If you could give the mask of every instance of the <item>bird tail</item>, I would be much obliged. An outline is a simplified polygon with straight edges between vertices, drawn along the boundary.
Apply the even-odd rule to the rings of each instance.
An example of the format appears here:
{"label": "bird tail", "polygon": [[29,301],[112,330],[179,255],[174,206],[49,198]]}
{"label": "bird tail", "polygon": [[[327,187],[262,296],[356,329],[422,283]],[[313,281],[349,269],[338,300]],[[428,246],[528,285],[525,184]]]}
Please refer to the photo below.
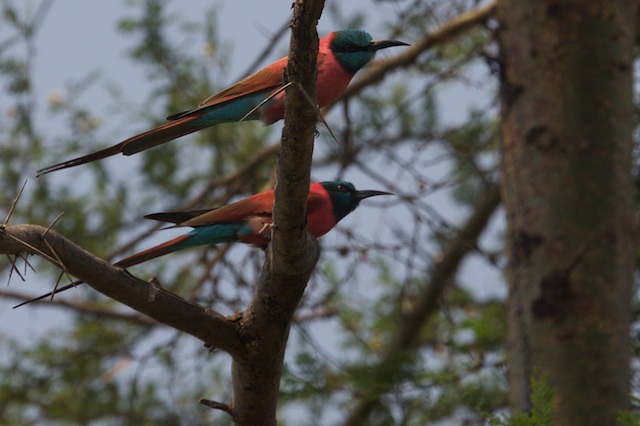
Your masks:
{"label": "bird tail", "polygon": [[127,156],[132,155],[175,139],[200,130],[210,126],[210,124],[200,125],[194,125],[192,122],[200,118],[200,115],[191,115],[175,120],[153,129],[128,139],[123,142],[122,153]]}
{"label": "bird tail", "polygon": [[60,170],[77,166],[109,157],[121,153],[125,155],[131,155],[159,145],[185,135],[189,134],[207,127],[207,125],[193,125],[192,122],[198,119],[197,115],[187,116],[165,124],[125,140],[115,145],[90,154],[66,161],[38,170],[37,176]]}
{"label": "bird tail", "polygon": [[193,237],[193,234],[185,234],[141,252],[132,255],[114,264],[115,266],[119,266],[123,268],[127,268],[176,251],[186,247],[185,242]]}
{"label": "bird tail", "polygon": [[120,153],[124,142],[105,149],[87,155],[63,162],[41,169],[37,171],[36,177],[52,172],[76,166],[106,158]]}
{"label": "bird tail", "polygon": [[[135,254],[124,259],[114,264],[114,266],[118,266],[125,268],[139,264],[146,261],[178,250],[185,247],[180,243],[182,243],[190,239],[193,235],[186,234],[159,245]],[[62,292],[82,284],[85,282],[79,280],[67,285],[53,290],[53,291],[30,300],[21,303],[12,308],[15,309],[30,303],[38,301]]]}

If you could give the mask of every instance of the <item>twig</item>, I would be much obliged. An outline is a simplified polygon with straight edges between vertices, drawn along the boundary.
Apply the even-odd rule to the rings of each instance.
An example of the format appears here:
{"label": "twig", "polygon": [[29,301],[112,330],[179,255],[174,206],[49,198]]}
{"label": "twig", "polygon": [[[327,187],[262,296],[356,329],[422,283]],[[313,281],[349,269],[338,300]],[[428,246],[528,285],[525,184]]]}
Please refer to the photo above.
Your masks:
{"label": "twig", "polygon": [[292,83],[293,82],[288,82],[281,87],[261,102],[255,107],[252,109],[239,120],[240,123],[250,116],[261,107],[280,93],[287,89]]}
{"label": "twig", "polygon": [[[57,288],[59,284],[63,274],[67,276],[69,280],[73,283],[74,281],[67,271],[59,256],[51,246],[49,242],[45,239],[42,239],[58,262],[62,271],[57,280],[53,291],[51,294],[50,300],[53,300],[53,298],[56,293]],[[45,233],[49,231],[50,227],[46,229]]]}
{"label": "twig", "polygon": [[[236,357],[244,350],[238,334],[238,323],[215,311],[192,303],[173,293],[136,278],[121,268],[110,264],[84,250],[73,242],[50,230],[47,235],[46,240],[67,268],[69,273],[107,296],[120,302],[158,321],[198,338],[204,343],[220,348]],[[25,246],[31,251],[39,254],[56,264],[56,260],[42,252],[49,249],[41,237],[46,228],[35,225],[5,225],[0,234],[0,254],[15,254],[24,251]]]}
{"label": "twig", "polygon": [[61,212],[52,222],[45,230],[41,236],[43,239],[49,231],[49,230],[53,228],[53,227],[61,218],[64,214],[64,212]]}
{"label": "twig", "polygon": [[[4,234],[9,238],[19,243],[25,247],[31,250],[35,253],[43,257],[48,260],[56,266],[63,267],[63,265],[57,263],[56,259],[53,258],[39,249],[32,245],[10,234]],[[7,225],[2,225],[3,227]]]}
{"label": "twig", "polygon": [[25,279],[24,277],[19,271],[15,262],[16,262],[18,255],[16,254],[14,260],[10,255],[6,255],[7,258],[11,264],[11,267],[7,283],[7,287],[9,286],[11,279],[12,276],[14,271],[21,279],[24,283]]}
{"label": "twig", "polygon": [[12,203],[4,221],[2,226],[3,226],[7,225],[16,207],[17,203],[21,196],[25,188],[28,181],[26,179],[22,186],[17,195],[12,202]]}
{"label": "twig", "polygon": [[303,95],[310,105],[316,109],[317,113],[317,117],[323,124],[329,132],[336,144],[339,145],[338,140],[330,127],[324,118],[319,109],[317,103],[316,104],[308,93],[300,83],[296,82],[296,85],[300,90]]}
{"label": "twig", "polygon": [[233,412],[230,406],[230,405],[207,399],[201,398],[198,402],[201,404],[211,408],[225,412],[231,416],[233,419]]}

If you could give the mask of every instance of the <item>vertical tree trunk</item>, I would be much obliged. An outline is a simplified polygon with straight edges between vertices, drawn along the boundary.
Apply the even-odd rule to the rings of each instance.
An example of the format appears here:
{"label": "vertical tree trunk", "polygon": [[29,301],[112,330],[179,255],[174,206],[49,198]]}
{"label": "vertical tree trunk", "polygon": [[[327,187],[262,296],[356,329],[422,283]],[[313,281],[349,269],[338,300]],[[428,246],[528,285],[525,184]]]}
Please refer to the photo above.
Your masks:
{"label": "vertical tree trunk", "polygon": [[630,303],[633,268],[631,232],[632,212],[631,156],[632,146],[632,57],[638,1],[626,0],[571,1],[547,0],[516,1],[502,0],[498,4],[503,72],[502,91],[502,110],[504,200],[508,219],[509,281],[509,359],[512,408],[530,409],[529,382],[532,374],[544,374],[554,391],[554,425],[612,425],[617,414],[628,405],[630,349],[629,345]]}

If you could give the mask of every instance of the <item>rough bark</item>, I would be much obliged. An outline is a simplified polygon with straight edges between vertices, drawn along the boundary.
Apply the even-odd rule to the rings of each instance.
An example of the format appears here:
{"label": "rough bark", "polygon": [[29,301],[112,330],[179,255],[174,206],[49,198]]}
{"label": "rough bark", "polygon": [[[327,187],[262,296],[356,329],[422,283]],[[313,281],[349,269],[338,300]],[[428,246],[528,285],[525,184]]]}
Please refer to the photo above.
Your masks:
{"label": "rough bark", "polygon": [[252,300],[246,311],[227,317],[187,301],[157,285],[137,279],[121,268],[112,265],[92,255],[53,231],[34,225],[0,226],[0,254],[35,253],[47,259],[102,293],[156,320],[201,339],[207,346],[220,348],[232,355],[233,401],[229,404],[201,399],[204,405],[227,412],[237,425],[275,425],[279,385],[288,335],[293,316],[319,257],[320,250],[317,240],[306,232],[306,201],[309,189],[311,164],[317,114],[316,97],[316,63],[318,51],[318,37],[316,29],[324,4],[321,0],[299,0],[294,5],[289,66],[283,77],[293,83],[287,90],[284,127],[278,165],[278,182],[275,195],[273,239],[267,253],[267,258]]}
{"label": "rough bark", "polygon": [[503,0],[498,3],[502,65],[503,198],[507,212],[509,269],[509,355],[511,402],[513,409],[530,410],[530,379],[532,374],[544,374],[555,392],[553,408],[555,425],[597,425],[614,424],[616,415],[628,405],[630,349],[629,345],[630,301],[633,274],[631,153],[632,147],[632,57],[638,2],[629,0],[572,1],[542,0],[519,2]]}
{"label": "rough bark", "polygon": [[234,396],[231,408],[234,422],[239,425],[275,425],[277,400],[286,344],[293,316],[319,257],[319,246],[316,240],[306,232],[306,202],[310,181],[310,172],[317,118],[316,89],[318,38],[316,27],[324,5],[324,1],[298,0],[294,5],[294,10],[288,67],[284,76],[292,84],[287,90],[285,106],[285,121],[278,164],[274,211],[274,226],[266,261],[250,306],[244,313],[240,331],[245,349],[242,357],[233,357],[233,380]]}
{"label": "rough bark", "polygon": [[126,271],[92,255],[72,242],[53,231],[37,225],[0,225],[0,254],[11,255],[21,253],[37,254],[65,268],[69,274],[82,280],[100,292],[160,322],[191,335],[203,341],[207,346],[220,348],[233,355],[239,355],[242,351],[241,343],[238,337],[238,321],[188,301],[164,289],[158,285],[143,281],[133,276]]}

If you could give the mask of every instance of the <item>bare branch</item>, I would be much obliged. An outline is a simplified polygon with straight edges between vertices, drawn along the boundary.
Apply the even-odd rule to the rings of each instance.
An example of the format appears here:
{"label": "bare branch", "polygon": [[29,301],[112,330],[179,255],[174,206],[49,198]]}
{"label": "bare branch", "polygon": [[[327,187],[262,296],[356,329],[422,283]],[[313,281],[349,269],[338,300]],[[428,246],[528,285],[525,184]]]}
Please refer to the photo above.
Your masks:
{"label": "bare branch", "polygon": [[5,218],[3,225],[7,225],[8,224],[10,219],[21,196],[25,188],[28,181],[25,180],[25,181],[22,186],[15,198],[14,198]]}
{"label": "bare branch", "polygon": [[238,324],[235,320],[187,301],[168,291],[136,278],[123,269],[112,265],[91,254],[64,237],[51,230],[43,237],[46,228],[36,225],[3,226],[0,230],[0,254],[17,254],[23,252],[36,252],[55,263],[52,255],[54,251],[70,274],[78,278],[102,293],[160,322],[189,334],[203,341],[206,345],[217,347],[233,355],[240,354],[240,343],[237,333]]}
{"label": "bare branch", "polygon": [[7,287],[11,281],[11,278],[14,271],[24,283],[26,281],[24,275],[19,270],[16,264],[17,258],[23,258],[25,262],[25,273],[28,265],[32,270],[33,268],[29,263],[27,257],[19,254],[13,255],[15,256],[9,255],[5,255],[11,264],[11,266],[8,278]]}
{"label": "bare branch", "polygon": [[233,419],[233,411],[229,405],[215,401],[202,398],[198,401],[201,404],[211,408],[225,412],[231,416]]}
{"label": "bare branch", "polygon": [[293,83],[287,90],[285,105],[285,122],[278,164],[278,182],[275,190],[274,223],[272,230],[272,242],[253,298],[241,321],[240,330],[246,349],[243,357],[233,357],[233,378],[234,398],[232,406],[234,422],[240,425],[253,425],[259,418],[261,424],[274,426],[279,386],[286,344],[294,312],[300,302],[305,288],[319,257],[319,246],[316,240],[306,232],[306,202],[309,190],[311,165],[317,115],[316,89],[318,42],[316,27],[324,5],[322,0],[297,0],[294,5],[290,53],[287,71],[288,80]]}

